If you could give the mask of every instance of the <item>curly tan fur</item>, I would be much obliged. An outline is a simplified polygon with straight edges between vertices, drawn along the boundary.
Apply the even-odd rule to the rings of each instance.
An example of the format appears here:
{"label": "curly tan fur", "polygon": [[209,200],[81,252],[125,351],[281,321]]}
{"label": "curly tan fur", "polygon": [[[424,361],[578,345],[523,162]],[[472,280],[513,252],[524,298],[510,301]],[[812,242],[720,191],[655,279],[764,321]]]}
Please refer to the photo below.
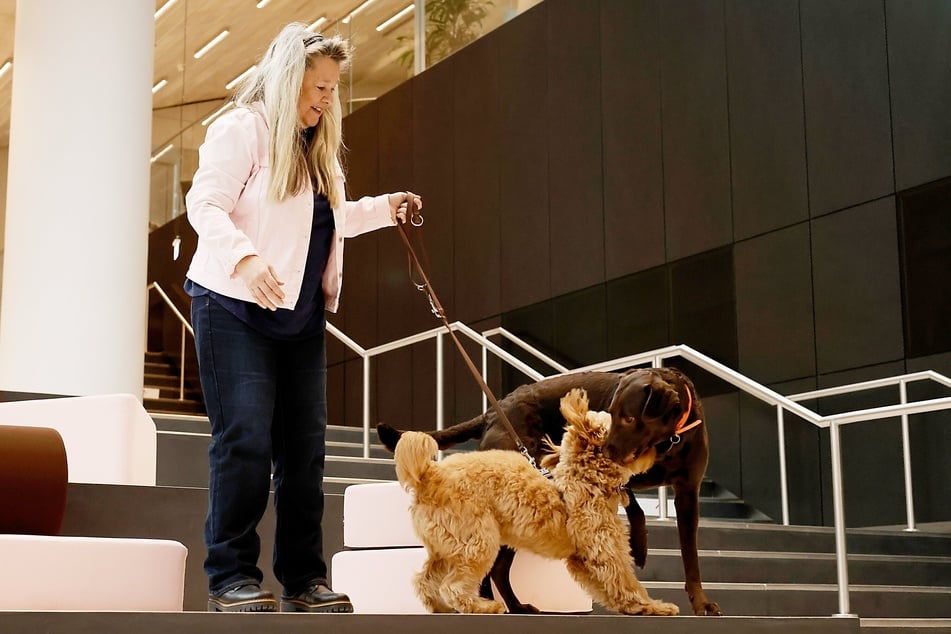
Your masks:
{"label": "curly tan fur", "polygon": [[589,412],[586,392],[574,389],[560,401],[562,412],[568,422],[549,481],[520,454],[502,449],[453,455],[439,463],[431,459],[439,447],[428,433],[405,432],[394,449],[397,475],[402,485],[415,494],[410,511],[414,526],[429,555],[415,582],[417,594],[430,612],[504,613],[504,604],[478,596],[481,579],[490,571],[500,545],[530,550],[542,556],[566,560],[569,573],[595,600],[611,610],[626,614],[677,615],[678,606],[652,599],[634,574],[627,529],[618,516],[618,506],[629,503],[622,487],[638,469],[643,471],[653,463],[654,456],[642,457],[634,464],[620,465],[604,455],[602,448],[611,418],[606,412]]}

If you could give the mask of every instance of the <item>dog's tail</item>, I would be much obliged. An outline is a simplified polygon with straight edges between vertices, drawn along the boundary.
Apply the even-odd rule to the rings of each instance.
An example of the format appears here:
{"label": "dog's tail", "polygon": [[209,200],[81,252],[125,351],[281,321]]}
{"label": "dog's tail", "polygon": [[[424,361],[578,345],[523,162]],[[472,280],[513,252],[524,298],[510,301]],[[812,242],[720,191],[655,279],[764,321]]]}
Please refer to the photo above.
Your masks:
{"label": "dog's tail", "polygon": [[[443,430],[425,432],[434,438],[440,450],[445,450],[465,441],[481,438],[487,425],[486,416],[483,414]],[[402,435],[408,433],[382,422],[377,425],[378,438],[389,451],[394,451],[396,446]]]}
{"label": "dog's tail", "polygon": [[438,449],[438,443],[429,434],[422,432],[407,431],[402,434],[395,447],[394,456],[397,477],[402,486],[406,489],[416,490],[427,471],[435,464],[433,459]]}

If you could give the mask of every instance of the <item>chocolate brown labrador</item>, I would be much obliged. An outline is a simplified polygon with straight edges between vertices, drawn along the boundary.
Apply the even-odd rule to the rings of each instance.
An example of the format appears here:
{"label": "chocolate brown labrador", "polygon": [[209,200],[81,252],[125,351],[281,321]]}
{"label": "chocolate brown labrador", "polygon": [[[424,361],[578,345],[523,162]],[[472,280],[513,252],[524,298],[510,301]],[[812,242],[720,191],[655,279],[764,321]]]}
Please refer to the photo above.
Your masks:
{"label": "chocolate brown labrador", "polygon": [[[674,488],[674,500],[686,590],[695,615],[722,615],[718,603],[708,600],[702,588],[697,545],[699,514],[699,491],[708,460],[708,439],[702,406],[693,383],[685,374],[674,368],[633,369],[625,373],[587,372],[557,376],[519,387],[498,402],[529,453],[538,461],[545,452],[543,440],[547,435],[557,445],[561,440],[566,422],[559,410],[560,399],[574,387],[587,390],[590,410],[608,410],[612,416],[612,424],[604,451],[615,461],[628,462],[650,447],[657,448],[657,460],[649,470],[632,478],[627,485],[630,501],[626,511],[630,526],[630,546],[636,565],[643,568],[647,554],[647,533],[645,516],[632,492],[668,485]],[[515,449],[515,442],[494,411],[490,410],[472,419],[443,430],[429,432],[444,450],[467,440],[480,439],[478,449]],[[490,574],[510,613],[530,613],[539,611],[533,606],[519,602],[509,582],[509,572],[515,552],[503,546]],[[392,451],[403,432],[381,422],[377,428],[380,441]]]}

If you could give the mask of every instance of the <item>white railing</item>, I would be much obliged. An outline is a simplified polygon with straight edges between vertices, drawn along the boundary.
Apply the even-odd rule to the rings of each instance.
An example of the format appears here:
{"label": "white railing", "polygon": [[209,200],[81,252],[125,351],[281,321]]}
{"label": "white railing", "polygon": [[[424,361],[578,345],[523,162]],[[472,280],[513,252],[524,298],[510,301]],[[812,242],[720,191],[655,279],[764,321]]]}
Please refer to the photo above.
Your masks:
{"label": "white railing", "polygon": [[186,332],[190,334],[194,339],[194,332],[191,326],[159,284],[158,282],[152,282],[147,287],[147,292],[154,290],[164,302],[181,324],[180,353],[181,364],[180,369],[179,392],[179,401],[184,400],[185,367],[186,359],[185,352]]}
{"label": "white railing", "polygon": [[[479,334],[460,322],[453,322],[450,327],[482,347],[482,378],[487,379],[489,351],[536,381],[548,376],[586,371],[613,371],[649,364],[653,367],[663,366],[664,360],[676,357],[684,359],[776,409],[778,435],[783,524],[789,525],[789,511],[784,432],[784,413],[789,412],[819,428],[829,428],[833,483],[833,514],[839,607],[838,616],[850,616],[840,437],[840,429],[842,425],[901,416],[908,525],[907,530],[915,530],[912,498],[911,467],[907,419],[908,415],[951,409],[951,397],[908,402],[906,386],[908,382],[928,379],[951,388],[951,379],[932,371],[923,372],[786,396],[758,383],[686,345],[676,345],[569,370],[501,327]],[[328,322],[326,330],[363,359],[363,397],[364,457],[369,457],[370,435],[370,359],[381,354],[432,339],[436,342],[436,428],[444,429],[443,396],[444,383],[443,346],[444,327],[439,327],[369,349],[363,348]],[[801,405],[798,401],[890,386],[899,385],[901,402],[897,404],[823,416]],[[488,337],[500,335],[555,371],[550,375],[542,374],[492,342]],[[659,487],[660,519],[667,519],[666,488]],[[483,410],[487,401],[483,396]]]}

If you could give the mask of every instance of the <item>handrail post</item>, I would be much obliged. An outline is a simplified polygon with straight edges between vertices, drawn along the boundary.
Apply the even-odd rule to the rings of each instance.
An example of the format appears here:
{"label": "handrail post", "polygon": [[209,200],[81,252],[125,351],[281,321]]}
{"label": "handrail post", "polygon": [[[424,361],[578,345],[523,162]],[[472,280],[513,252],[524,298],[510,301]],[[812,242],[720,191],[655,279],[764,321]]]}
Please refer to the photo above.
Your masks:
{"label": "handrail post", "polygon": [[[910,440],[908,414],[906,413],[901,415],[901,421],[902,443],[904,474],[907,526],[904,530],[908,532],[917,532],[915,520],[912,475],[912,470],[910,450]],[[902,405],[907,404],[907,382],[903,379],[899,382],[900,400]]]}
{"label": "handrail post", "polygon": [[[483,345],[481,346],[482,368],[482,378],[488,385],[488,349]],[[485,391],[482,394],[482,411],[488,411],[488,399]]]}
{"label": "handrail post", "polygon": [[[435,342],[436,352],[436,430],[444,430],[444,334],[440,331],[436,336]],[[437,460],[442,460],[444,454],[440,449],[437,453]]]}
{"label": "handrail post", "polygon": [[830,442],[832,466],[833,492],[833,506],[835,541],[835,548],[839,601],[839,612],[833,615],[839,617],[853,617],[857,615],[850,614],[847,560],[847,552],[841,460],[840,434],[839,423],[833,420],[830,424]]}
{"label": "handrail post", "polygon": [[[658,486],[658,520],[663,521],[667,521],[670,519],[668,515],[667,489],[665,485]],[[663,363],[663,359],[659,356],[655,356],[652,360],[652,367],[657,368],[662,367]]]}
{"label": "handrail post", "polygon": [[789,515],[788,484],[784,427],[784,412],[781,404],[776,404],[777,416],[777,428],[779,451],[779,462],[781,486],[782,519],[783,525],[788,526],[790,523]]}
{"label": "handrail post", "polygon": [[181,342],[180,351],[181,355],[180,372],[180,386],[179,400],[184,401],[185,364],[185,348],[186,330],[184,322],[181,327]]}
{"label": "handrail post", "polygon": [[370,417],[370,397],[369,393],[370,381],[370,360],[369,355],[363,355],[363,455],[364,458],[370,458],[370,452],[369,448],[370,442],[369,437]]}

